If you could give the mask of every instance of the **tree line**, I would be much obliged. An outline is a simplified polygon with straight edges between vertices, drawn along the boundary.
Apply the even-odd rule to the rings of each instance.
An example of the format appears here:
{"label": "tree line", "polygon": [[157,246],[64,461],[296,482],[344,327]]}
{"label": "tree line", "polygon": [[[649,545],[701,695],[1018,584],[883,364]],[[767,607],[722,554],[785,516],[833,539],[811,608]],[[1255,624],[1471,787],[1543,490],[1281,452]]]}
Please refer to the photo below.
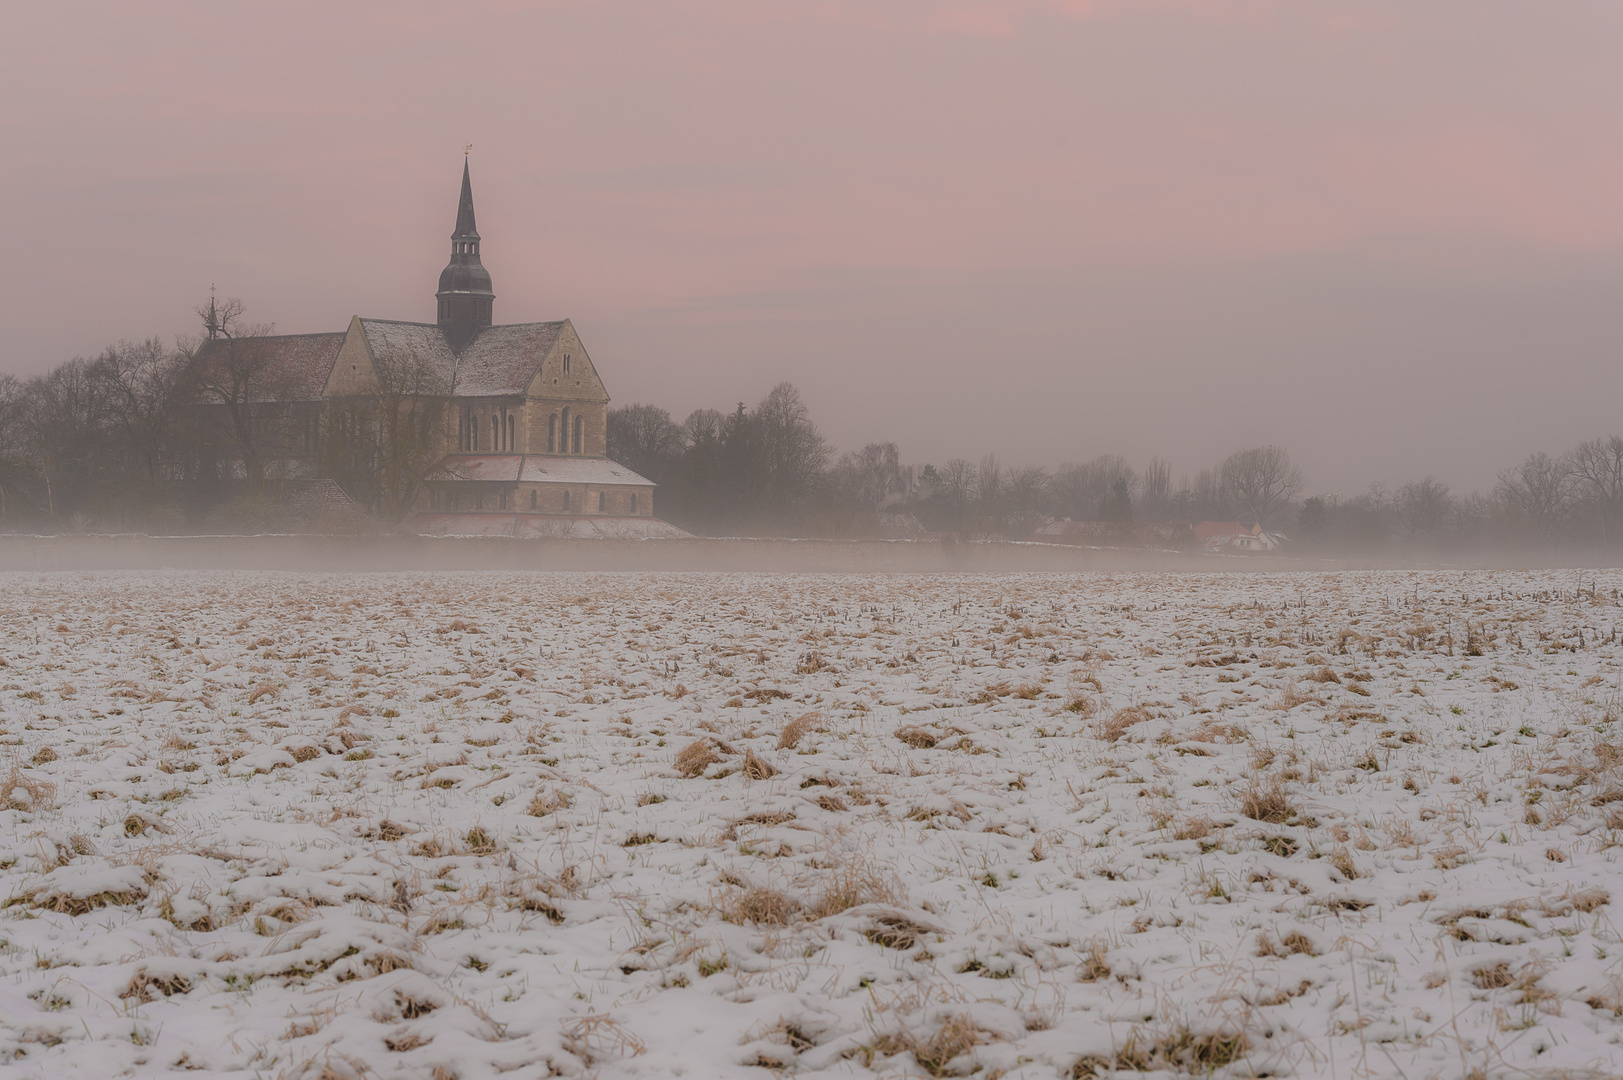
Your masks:
{"label": "tree line", "polygon": [[[655,404],[630,404],[608,412],[608,456],[657,482],[659,515],[699,534],[864,537],[926,533],[1022,540],[1055,520],[1088,523],[1101,543],[1193,544],[1188,527],[1203,520],[1254,523],[1302,549],[1336,553],[1388,550],[1440,555],[1476,549],[1519,548],[1609,550],[1623,545],[1623,436],[1597,436],[1556,455],[1538,451],[1501,473],[1488,492],[1459,493],[1430,475],[1392,487],[1377,483],[1350,497],[1310,493],[1285,448],[1252,446],[1175,478],[1171,463],[1154,457],[1138,469],[1118,454],[1048,466],[1006,464],[993,452],[934,463],[907,463],[895,442],[875,442],[842,454],[822,435],[798,389],[784,381],[754,405],[694,411],[680,422]],[[408,515],[443,446],[439,431],[451,420],[449,390],[433,370],[381,370],[376,391],[320,407],[289,392],[286,370],[267,362],[262,343],[274,329],[247,321],[240,300],[197,308],[205,333],[192,339],[123,341],[27,380],[0,373],[0,528],[41,530],[166,531],[273,524],[278,511],[271,498],[286,460],[306,460],[310,474],[331,477],[384,528]]]}
{"label": "tree line", "polygon": [[[919,465],[905,463],[896,442],[876,442],[839,455],[821,434],[793,384],[781,383],[752,409],[739,402],[730,412],[700,408],[680,423],[658,405],[632,404],[609,411],[609,456],[658,483],[661,515],[697,533],[861,537],[918,531],[975,538],[1023,539],[1057,519],[1106,526],[1093,534],[1108,542],[1194,545],[1192,525],[1208,521],[1258,524],[1300,550],[1344,554],[1380,551],[1441,555],[1488,549],[1610,550],[1623,545],[1623,435],[1592,438],[1557,456],[1539,450],[1500,474],[1490,491],[1459,493],[1429,474],[1394,488],[1376,482],[1352,496],[1306,494],[1303,474],[1282,446],[1246,447],[1174,481],[1171,463],[1155,456],[1140,470],[1117,454],[1054,466],[1008,466],[994,453]],[[1133,527],[1136,522],[1165,526],[1153,532]]]}

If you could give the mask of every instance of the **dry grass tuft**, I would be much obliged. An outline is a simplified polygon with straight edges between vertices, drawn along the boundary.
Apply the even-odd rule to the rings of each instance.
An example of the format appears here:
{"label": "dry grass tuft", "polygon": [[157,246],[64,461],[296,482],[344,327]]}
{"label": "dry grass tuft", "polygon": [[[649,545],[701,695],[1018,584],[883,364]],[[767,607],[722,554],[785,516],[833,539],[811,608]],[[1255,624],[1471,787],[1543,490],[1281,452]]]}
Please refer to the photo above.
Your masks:
{"label": "dry grass tuft", "polygon": [[1278,824],[1287,822],[1296,816],[1297,808],[1291,803],[1282,781],[1276,776],[1264,780],[1254,778],[1242,792],[1240,798],[1240,808],[1244,816],[1261,822]]}
{"label": "dry grass tuft", "polygon": [[1611,898],[1609,891],[1599,888],[1574,891],[1570,897],[1573,907],[1581,913],[1590,913],[1609,903]]}
{"label": "dry grass tuft", "polygon": [[952,1062],[978,1046],[994,1040],[993,1034],[977,1026],[967,1014],[957,1014],[948,1017],[927,1040],[921,1040],[908,1031],[888,1033],[877,1038],[872,1046],[875,1051],[882,1054],[911,1053],[918,1066],[931,1076],[940,1077],[947,1075]]}
{"label": "dry grass tuft", "polygon": [[56,786],[48,781],[35,779],[24,775],[19,767],[14,764],[0,784],[0,808],[31,812],[49,809],[55,800]]}
{"label": "dry grass tuft", "polygon": [[823,890],[807,910],[807,917],[813,920],[822,919],[868,903],[900,903],[902,891],[892,878],[867,864],[856,860],[847,860],[837,867]]}
{"label": "dry grass tuft", "polygon": [[537,793],[528,804],[526,812],[529,816],[540,817],[568,808],[571,804],[571,796],[566,792],[554,790]]}
{"label": "dry grass tuft", "polygon": [[1084,693],[1077,693],[1068,698],[1064,707],[1065,711],[1087,718],[1093,716],[1097,709],[1096,701],[1092,695]]}
{"label": "dry grass tuft", "polygon": [[724,894],[716,906],[722,921],[739,925],[751,924],[782,927],[789,924],[800,910],[800,905],[780,891],[752,885],[743,891]]}
{"label": "dry grass tuft", "polygon": [[675,762],[678,773],[687,778],[699,777],[709,766],[722,760],[711,739],[702,738],[691,743],[678,753]]}
{"label": "dry grass tuft", "polygon": [[1302,954],[1311,957],[1318,956],[1314,943],[1302,931],[1292,931],[1281,936],[1277,945],[1273,941],[1266,933],[1259,935],[1257,955],[1264,957],[1275,957]]}
{"label": "dry grass tuft", "polygon": [[1079,967],[1077,977],[1079,981],[1092,982],[1109,977],[1113,972],[1106,958],[1107,946],[1102,939],[1095,938],[1087,943],[1087,955]]}
{"label": "dry grass tuft", "polygon": [[1496,989],[1510,986],[1515,980],[1508,963],[1502,961],[1492,966],[1479,968],[1473,971],[1473,979],[1479,989]]}
{"label": "dry grass tuft", "polygon": [[397,841],[407,835],[410,830],[406,827],[387,819],[383,819],[369,835],[368,838],[389,842]]}
{"label": "dry grass tuft", "polygon": [[560,1025],[564,1048],[589,1067],[597,1062],[641,1055],[647,1050],[644,1042],[633,1033],[606,1014],[589,1014],[566,1019]]}
{"label": "dry grass tuft", "polygon": [[869,940],[884,947],[905,950],[912,948],[930,932],[932,928],[899,914],[885,914],[875,917],[873,926],[863,933]]}
{"label": "dry grass tuft", "polygon": [[1097,1076],[1102,1072],[1118,1070],[1137,1072],[1178,1072],[1201,1075],[1208,1074],[1237,1061],[1249,1047],[1249,1040],[1242,1031],[1228,1030],[1197,1034],[1186,1026],[1179,1026],[1158,1035],[1145,1027],[1135,1030],[1114,1058],[1085,1057],[1077,1061],[1070,1072],[1071,1080],[1083,1080]]}
{"label": "dry grass tuft", "polygon": [[905,727],[895,732],[895,737],[910,747],[917,749],[923,749],[934,748],[938,743],[938,738],[927,730],[917,727]]}
{"label": "dry grass tuft", "polygon": [[1213,826],[1208,818],[1202,816],[1184,819],[1178,823],[1173,833],[1174,838],[1178,840],[1202,840],[1213,832]]}
{"label": "dry grass tuft", "polygon": [[118,995],[123,999],[133,999],[144,1004],[155,999],[154,991],[165,997],[189,992],[192,988],[192,982],[182,975],[176,974],[166,976],[154,975],[143,969],[137,971],[125,989]]}
{"label": "dry grass tuft", "polygon": [[104,907],[131,905],[146,897],[143,890],[111,890],[84,896],[75,896],[62,893],[50,893],[35,897],[30,905],[39,909],[72,916],[79,916]]}
{"label": "dry grass tuft", "polygon": [[744,775],[751,780],[766,780],[777,774],[778,770],[772,765],[750,749],[745,756],[743,768]]}
{"label": "dry grass tuft", "polygon": [[1098,737],[1109,742],[1113,742],[1121,738],[1132,726],[1151,719],[1147,710],[1140,706],[1129,706],[1118,710],[1108,719],[1101,722],[1097,727]]}
{"label": "dry grass tuft", "polygon": [[777,746],[779,750],[794,750],[801,739],[806,733],[819,727],[824,719],[820,712],[813,711],[805,713],[791,721],[785,726],[780,734]]}

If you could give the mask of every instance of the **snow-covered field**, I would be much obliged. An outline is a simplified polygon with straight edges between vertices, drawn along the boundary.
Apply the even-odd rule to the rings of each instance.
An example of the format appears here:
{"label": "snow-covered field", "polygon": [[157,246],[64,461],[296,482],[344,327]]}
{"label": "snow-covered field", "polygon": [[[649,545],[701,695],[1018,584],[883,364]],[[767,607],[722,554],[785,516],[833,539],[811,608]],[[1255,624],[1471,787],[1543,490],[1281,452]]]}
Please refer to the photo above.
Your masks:
{"label": "snow-covered field", "polygon": [[1041,576],[10,574],[0,581],[0,1075],[509,1078],[973,1075],[1036,1078],[1163,1074],[1426,1077],[1598,1076],[1623,1074],[1623,943],[1618,926],[1623,805],[1618,572]]}

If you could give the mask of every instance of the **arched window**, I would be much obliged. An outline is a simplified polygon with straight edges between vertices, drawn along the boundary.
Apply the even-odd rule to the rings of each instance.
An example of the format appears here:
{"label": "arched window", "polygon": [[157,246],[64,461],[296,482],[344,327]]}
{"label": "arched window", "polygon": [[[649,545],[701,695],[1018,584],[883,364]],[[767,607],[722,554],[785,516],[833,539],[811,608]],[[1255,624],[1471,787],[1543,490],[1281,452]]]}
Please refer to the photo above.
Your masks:
{"label": "arched window", "polygon": [[547,449],[549,453],[556,452],[556,447],[558,420],[558,415],[555,413],[549,416]]}
{"label": "arched window", "polygon": [[566,513],[570,510],[570,493],[566,488],[563,492],[563,508]]}
{"label": "arched window", "polygon": [[501,449],[501,427],[499,417],[493,415],[491,419],[492,427],[492,451],[498,451]]}
{"label": "arched window", "polygon": [[606,512],[606,491],[600,490],[598,494],[598,512]]}
{"label": "arched window", "polygon": [[570,409],[566,406],[562,412],[561,440],[560,451],[567,454],[569,452],[570,432]]}
{"label": "arched window", "polygon": [[533,488],[530,492],[530,508],[533,512],[537,507],[537,491]]}
{"label": "arched window", "polygon": [[630,497],[630,509],[632,514],[636,514],[638,511],[638,497],[637,493],[633,492]]}
{"label": "arched window", "polygon": [[475,510],[482,510],[483,505],[482,491],[476,489],[475,496]]}
{"label": "arched window", "polygon": [[500,509],[504,511],[508,509],[508,491],[504,488],[500,493]]}
{"label": "arched window", "polygon": [[582,453],[583,435],[583,416],[577,415],[575,419],[573,441],[573,452],[577,454]]}
{"label": "arched window", "polygon": [[515,434],[515,417],[510,413],[507,418],[507,447],[510,452],[516,447]]}

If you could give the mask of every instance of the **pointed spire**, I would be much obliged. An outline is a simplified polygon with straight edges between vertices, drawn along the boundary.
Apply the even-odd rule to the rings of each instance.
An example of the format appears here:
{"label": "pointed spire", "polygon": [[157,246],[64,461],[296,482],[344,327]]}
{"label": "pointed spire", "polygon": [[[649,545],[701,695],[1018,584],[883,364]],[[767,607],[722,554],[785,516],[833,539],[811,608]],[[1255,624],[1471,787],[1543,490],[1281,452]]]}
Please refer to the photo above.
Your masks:
{"label": "pointed spire", "polygon": [[441,274],[436,295],[438,306],[437,322],[453,352],[460,353],[469,345],[482,329],[492,324],[493,291],[490,276],[480,261],[481,240],[476,228],[466,152],[456,229],[452,237],[450,260]]}
{"label": "pointed spire", "polygon": [[465,154],[465,161],[456,226],[452,239],[478,239],[479,235],[476,228],[468,162]]}

